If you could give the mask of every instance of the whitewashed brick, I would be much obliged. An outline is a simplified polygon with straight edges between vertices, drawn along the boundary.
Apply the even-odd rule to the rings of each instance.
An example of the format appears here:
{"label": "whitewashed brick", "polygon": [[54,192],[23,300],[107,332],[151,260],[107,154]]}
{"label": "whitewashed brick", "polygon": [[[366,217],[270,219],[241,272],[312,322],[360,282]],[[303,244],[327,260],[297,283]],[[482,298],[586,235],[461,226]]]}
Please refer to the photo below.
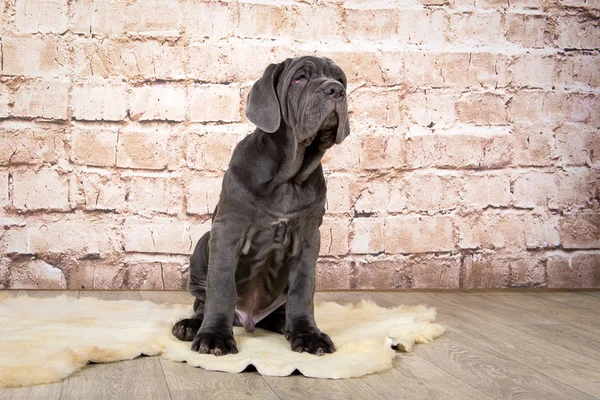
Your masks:
{"label": "whitewashed brick", "polygon": [[598,170],[585,167],[579,168],[571,168],[555,173],[554,177],[556,181],[556,190],[550,193],[548,204],[550,208],[564,210],[569,210],[573,208],[580,208],[593,207],[596,202],[597,205],[598,195],[600,192],[600,175]]}
{"label": "whitewashed brick", "polygon": [[116,129],[103,127],[94,129],[90,128],[76,127],[72,133],[71,160],[75,163],[96,166],[114,166],[116,157],[117,148],[117,144],[119,140],[119,133]]}
{"label": "whitewashed brick", "polygon": [[548,17],[544,15],[515,13],[507,13],[505,23],[507,28],[506,37],[509,42],[519,44],[524,47],[529,48],[541,48],[545,47],[547,40],[546,36],[549,32],[548,25]]}
{"label": "whitewashed brick", "polygon": [[326,152],[322,160],[322,164],[325,171],[340,171],[351,170],[359,167],[360,165],[362,148],[361,147],[361,138],[352,134],[348,137],[347,137],[341,145],[334,146]]}
{"label": "whitewashed brick", "polygon": [[113,253],[121,250],[119,238],[120,229],[116,229],[106,222],[100,223],[83,219],[76,220],[68,219],[57,222],[43,222],[32,219],[27,219],[25,227],[10,230],[7,235],[7,254],[30,254],[51,253],[58,254],[62,253],[74,256],[101,256],[108,253]]}
{"label": "whitewashed brick", "polygon": [[190,88],[190,121],[195,122],[236,122],[240,120],[240,91],[239,87],[232,85],[204,85],[200,86],[195,86]]}
{"label": "whitewashed brick", "polygon": [[50,264],[40,259],[33,258],[15,262],[9,272],[8,279],[11,283],[11,289],[52,289],[63,290],[67,288],[65,276],[62,270],[56,266]]}
{"label": "whitewashed brick", "polygon": [[512,86],[519,87],[552,89],[557,81],[559,72],[558,70],[561,66],[555,57],[536,55],[522,55],[514,58],[509,67],[509,73]]}
{"label": "whitewashed brick", "polygon": [[30,164],[55,163],[61,158],[65,156],[65,131],[64,127],[54,124],[34,124],[27,122],[20,122],[10,121],[0,122],[0,165],[13,164]]}
{"label": "whitewashed brick", "polygon": [[239,19],[237,27],[234,30],[234,35],[245,38],[253,38],[272,39],[291,36],[293,27],[291,15],[289,7],[269,4],[244,3],[240,3],[238,11]]}
{"label": "whitewashed brick", "polygon": [[81,179],[81,183],[84,196],[85,206],[85,210],[98,210],[123,212],[126,208],[125,200],[127,192],[125,183],[117,177],[107,176],[96,174],[85,174]]}
{"label": "whitewashed brick", "polygon": [[557,18],[558,47],[565,48],[594,49],[600,47],[600,33],[597,28],[595,18],[586,18],[584,14],[576,14],[572,15],[562,15]]}
{"label": "whitewashed brick", "polygon": [[556,124],[566,120],[566,95],[556,92],[548,92],[536,90],[522,90],[514,93],[509,100],[507,110],[510,116],[511,122],[523,122],[537,125],[544,124]]}
{"label": "whitewashed brick", "polygon": [[224,171],[228,165],[235,147],[239,139],[239,136],[229,133],[209,133],[201,135],[192,133],[187,136],[186,155],[187,165],[193,169],[219,170]]}
{"label": "whitewashed brick", "polygon": [[559,216],[546,216],[533,214],[528,216],[525,220],[524,231],[526,248],[530,249],[549,248],[555,248],[560,245],[559,224]]}
{"label": "whitewashed brick", "polygon": [[69,177],[62,175],[55,171],[44,169],[39,171],[13,171],[13,206],[19,210],[24,211],[46,210],[51,211],[67,211],[71,209],[69,202]]}
{"label": "whitewashed brick", "polygon": [[511,144],[513,157],[512,158],[513,164],[524,167],[541,167],[554,165],[555,151],[555,136],[553,127],[549,125],[541,123],[525,123],[523,124],[513,124],[512,139]]}
{"label": "whitewashed brick", "polygon": [[170,37],[179,35],[181,29],[181,5],[178,1],[164,0],[149,0],[141,2],[126,3],[122,2],[97,2],[93,0],[80,0],[74,3],[73,11],[74,29],[76,33],[99,35],[104,35],[114,37],[124,36],[127,34],[145,36],[153,36]]}
{"label": "whitewashed brick", "polygon": [[128,184],[128,190],[127,203],[132,212],[144,215],[150,212],[159,212],[173,215],[178,213],[182,209],[183,191],[177,180],[172,179],[141,177],[133,177]]}
{"label": "whitewashed brick", "polygon": [[371,254],[383,252],[385,249],[384,218],[355,218],[353,221],[353,235],[350,247],[351,252],[355,254]]}
{"label": "whitewashed brick", "polygon": [[131,108],[131,118],[137,120],[145,121],[156,120],[183,121],[185,118],[185,113],[186,91],[184,87],[161,85],[154,85],[133,88],[134,99]]}
{"label": "whitewashed brick", "polygon": [[373,170],[387,168],[392,168],[401,169],[407,165],[406,154],[405,150],[406,142],[404,138],[398,135],[370,135],[361,138],[357,138],[359,149],[359,166],[364,169]]}
{"label": "whitewashed brick", "polygon": [[467,218],[457,219],[457,226],[459,233],[459,247],[463,249],[475,249],[479,248],[490,249],[513,248],[523,248],[525,241],[523,227],[523,215],[510,213],[509,214],[489,213],[485,213]]}
{"label": "whitewashed brick", "polygon": [[292,15],[290,15],[293,22],[291,29],[291,35],[295,38],[301,38],[301,40],[309,43],[323,41],[321,42],[343,40],[343,35],[342,30],[343,26],[342,9],[339,7],[329,7],[325,6],[319,7],[315,7],[311,4],[305,4],[299,3],[296,8],[292,9]]}
{"label": "whitewashed brick", "polygon": [[501,45],[505,42],[504,29],[502,22],[502,14],[498,12],[489,13],[467,12],[463,13],[453,13],[449,15],[448,29],[446,31],[446,37],[449,42],[453,44],[459,44],[478,47],[481,46]]}
{"label": "whitewashed brick", "polygon": [[[455,53],[421,51],[423,52],[409,52],[395,53],[387,52],[381,55],[380,62],[380,68],[386,68],[385,81],[394,84],[408,82],[420,88],[428,88],[432,87],[439,88],[451,87],[462,88],[494,88],[506,86],[506,66],[508,62],[508,58],[502,55],[485,53],[469,53],[465,52]],[[402,68],[398,72],[396,68]]]}
{"label": "whitewashed brick", "polygon": [[[202,81],[214,83],[249,82],[259,79],[269,64],[281,62],[287,58],[298,55],[298,50],[283,43],[274,44],[269,41],[249,41],[237,38],[231,38],[226,41],[210,40],[204,40],[200,42],[194,42],[189,45],[189,73],[192,78]],[[214,3],[196,3],[200,4],[216,4]],[[236,53],[236,57],[229,56]]]}
{"label": "whitewashed brick", "polygon": [[455,247],[454,243],[453,224],[450,216],[391,216],[386,218],[385,227],[385,248],[387,253],[414,253],[437,252],[452,251]]}
{"label": "whitewashed brick", "polygon": [[346,9],[346,30],[348,37],[352,40],[364,40],[377,41],[392,40],[398,37],[398,10],[382,9]]}
{"label": "whitewashed brick", "polygon": [[549,203],[549,199],[556,196],[557,189],[554,174],[534,171],[530,171],[520,176],[512,183],[513,199],[515,207],[528,208],[532,208],[538,206],[546,207]]}
{"label": "whitewashed brick", "polygon": [[20,32],[31,33],[35,33],[40,32],[44,33],[51,32],[61,33],[66,31],[68,26],[68,0],[16,0],[15,9],[16,13],[15,18],[15,25]]}
{"label": "whitewashed brick", "polygon": [[343,255],[348,253],[349,249],[349,240],[350,220],[344,219],[324,218],[320,230],[321,239],[320,254],[323,255]]}
{"label": "whitewashed brick", "polygon": [[561,243],[564,248],[569,249],[596,249],[600,248],[600,213],[595,210],[586,210],[581,212],[566,213],[561,219],[559,228]]}
{"label": "whitewashed brick", "polygon": [[570,86],[579,84],[588,85],[595,88],[600,87],[600,55],[592,53],[582,52],[584,53],[579,53],[569,54],[564,62],[564,63],[559,64],[559,83],[566,86]]}
{"label": "whitewashed brick", "polygon": [[69,50],[64,40],[53,37],[37,37],[33,36],[17,37],[13,37],[7,36],[2,39],[2,73],[5,75],[15,75],[31,77],[54,77],[68,74],[70,59]]}
{"label": "whitewashed brick", "polygon": [[218,203],[221,190],[222,178],[195,176],[186,187],[188,193],[186,202],[188,214],[201,214],[199,215],[211,214],[214,212],[215,208]]}
{"label": "whitewashed brick", "polygon": [[504,207],[508,206],[511,200],[510,184],[511,184],[509,175],[473,175],[465,177],[464,186],[461,195],[466,205],[478,208],[485,208],[489,206],[496,207]]}
{"label": "whitewashed brick", "polygon": [[600,166],[600,133],[598,130],[588,126],[579,124],[565,123],[554,131],[556,139],[556,154],[563,165],[571,165],[580,166],[584,165],[595,166]]}
{"label": "whitewashed brick", "polygon": [[448,21],[445,13],[441,10],[401,10],[398,15],[397,30],[400,42],[418,45],[444,44],[445,40],[444,34],[448,29]]}
{"label": "whitewashed brick", "polygon": [[33,80],[24,82],[20,84],[14,93],[14,105],[11,112],[12,115],[20,117],[40,117],[63,120],[67,120],[68,93],[70,84],[66,80],[58,79],[56,80]]}
{"label": "whitewashed brick", "polygon": [[386,211],[389,202],[390,192],[390,185],[384,181],[378,181],[374,181],[366,182],[362,182],[358,184],[360,190],[354,203],[354,213],[381,213]]}
{"label": "whitewashed brick", "polygon": [[7,118],[10,114],[10,108],[9,104],[12,105],[11,100],[11,92],[8,86],[4,82],[0,82],[0,118]]}
{"label": "whitewashed brick", "polygon": [[419,125],[440,128],[446,127],[454,125],[457,119],[453,105],[456,97],[445,91],[431,90],[426,91],[420,91],[407,95],[403,102],[407,109],[410,120],[414,121]]}
{"label": "whitewashed brick", "polygon": [[197,223],[192,221],[183,221],[173,218],[155,217],[151,220],[147,220],[136,217],[130,217],[125,220],[124,230],[125,246],[125,252],[157,253],[176,254],[191,254],[198,239],[206,232],[210,230],[210,222]]}
{"label": "whitewashed brick", "polygon": [[506,106],[507,99],[503,95],[492,93],[468,93],[461,96],[456,102],[456,118],[462,122],[467,124],[488,126],[493,125],[506,125],[508,121],[508,116]]}
{"label": "whitewashed brick", "polygon": [[575,93],[569,95],[567,99],[567,121],[589,124],[596,127],[600,126],[600,112],[597,110],[600,109],[600,104],[599,97],[593,93],[585,94],[587,93]]}
{"label": "whitewashed brick", "polygon": [[239,140],[255,128],[244,114],[247,93],[269,64],[309,53],[334,59],[347,74],[351,135],[326,153],[322,161],[328,186],[327,215],[321,227],[321,256],[317,269],[319,287],[346,289],[549,287],[598,287],[595,269],[598,263],[600,168],[599,38],[595,16],[600,8],[600,0],[418,0],[330,0],[313,2],[279,1],[178,1],[10,0],[3,11],[0,44],[0,167],[0,253],[0,287],[127,289],[183,289],[188,271],[187,258],[199,237],[211,227],[208,221],[220,196],[223,173]]}
{"label": "whitewashed brick", "polygon": [[486,213],[469,218],[459,219],[457,224],[459,233],[459,247],[473,249],[479,248],[488,249],[513,249],[538,248],[557,247],[560,243],[558,231],[558,218],[553,216],[549,217],[534,214],[498,213]]}
{"label": "whitewashed brick", "polygon": [[437,212],[445,210],[449,210],[457,208],[460,203],[460,199],[458,193],[460,185],[457,177],[446,175],[441,175],[429,173],[415,173],[407,175],[405,178],[396,181],[391,184],[391,199],[388,206],[389,211],[401,212],[404,208],[413,211],[420,211]]}
{"label": "whitewashed brick", "polygon": [[350,186],[353,179],[352,175],[341,173],[333,173],[326,176],[327,186],[327,199],[326,210],[331,213],[348,211],[351,207],[352,201],[351,187]]}
{"label": "whitewashed brick", "polygon": [[74,70],[78,77],[96,77],[100,76],[104,78],[117,77],[125,77],[136,80],[155,80],[182,79],[186,78],[185,66],[187,59],[183,43],[166,41],[150,40],[133,43],[107,39],[102,40],[77,38],[74,43]]}
{"label": "whitewashed brick", "polygon": [[76,85],[73,90],[73,116],[79,120],[96,120],[119,121],[123,120],[127,116],[128,100],[127,86],[123,84],[93,83],[95,84],[84,84]]}
{"label": "whitewashed brick", "polygon": [[202,38],[207,37],[215,39],[231,36],[239,21],[240,17],[234,3],[228,2],[207,2],[202,1],[198,2],[185,2],[182,4],[183,10],[183,19],[182,23],[186,33],[190,35],[194,38]]}
{"label": "whitewashed brick", "polygon": [[354,117],[358,119],[362,122],[368,122],[389,127],[397,126],[406,121],[406,115],[401,105],[406,104],[408,108],[412,103],[411,99],[402,99],[403,93],[396,90],[385,91],[357,90],[350,95],[350,108]]}
{"label": "whitewashed brick", "polygon": [[4,171],[0,170],[0,209],[5,206],[10,204],[9,201],[9,175],[8,171]]}
{"label": "whitewashed brick", "polygon": [[415,134],[411,132],[406,140],[406,163],[413,168],[433,167],[456,168],[497,168],[509,165],[513,158],[510,131],[503,127],[478,127],[465,126],[457,128],[437,131],[433,134],[426,130],[415,129]]}

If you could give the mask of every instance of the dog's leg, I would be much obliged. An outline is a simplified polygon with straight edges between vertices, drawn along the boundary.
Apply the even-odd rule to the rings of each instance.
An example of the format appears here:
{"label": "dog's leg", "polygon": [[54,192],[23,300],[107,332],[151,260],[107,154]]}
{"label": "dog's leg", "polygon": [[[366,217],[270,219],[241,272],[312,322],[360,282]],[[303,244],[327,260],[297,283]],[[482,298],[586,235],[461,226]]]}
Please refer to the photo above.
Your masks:
{"label": "dog's leg", "polygon": [[174,326],[172,330],[173,334],[180,340],[187,341],[192,341],[200,327],[204,316],[204,307],[206,299],[206,283],[208,264],[208,244],[211,232],[207,232],[200,238],[195,247],[194,252],[190,258],[190,274],[188,282],[188,290],[195,298],[193,309],[195,314],[192,318],[180,320]]}
{"label": "dog's leg", "polygon": [[329,336],[318,329],[314,319],[315,268],[320,246],[320,235],[317,227],[312,229],[305,237],[298,256],[291,260],[292,264],[290,270],[288,297],[286,307],[286,326],[284,335],[291,343],[292,350],[299,352],[309,352],[313,354],[321,355],[334,352],[335,348],[333,343]]}
{"label": "dog's leg", "polygon": [[236,343],[233,336],[233,327],[237,294],[235,275],[241,249],[244,229],[243,223],[234,220],[228,223],[215,221],[212,224],[210,241],[208,242],[209,254],[206,288],[206,300],[204,310],[204,317],[200,328],[192,342],[192,350],[205,354],[223,355],[230,353],[234,354],[238,352]]}

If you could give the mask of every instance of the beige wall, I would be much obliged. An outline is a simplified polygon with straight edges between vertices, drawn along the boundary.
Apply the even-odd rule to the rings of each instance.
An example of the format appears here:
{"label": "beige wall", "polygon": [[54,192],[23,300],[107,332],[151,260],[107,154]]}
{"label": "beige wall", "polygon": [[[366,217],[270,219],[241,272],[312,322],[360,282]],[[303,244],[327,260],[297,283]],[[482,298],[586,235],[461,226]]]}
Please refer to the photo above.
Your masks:
{"label": "beige wall", "polygon": [[600,82],[600,0],[419,0],[338,1],[218,2],[190,1],[9,0],[2,3],[0,117],[0,288],[184,288],[189,254],[196,240],[210,227],[210,217],[232,149],[253,128],[243,116],[246,93],[268,63],[303,54],[327,55],[337,61],[349,75],[352,136],[324,160],[329,187],[328,210],[322,229],[322,255],[318,267],[319,288],[383,288],[600,287],[600,105],[598,101]]}

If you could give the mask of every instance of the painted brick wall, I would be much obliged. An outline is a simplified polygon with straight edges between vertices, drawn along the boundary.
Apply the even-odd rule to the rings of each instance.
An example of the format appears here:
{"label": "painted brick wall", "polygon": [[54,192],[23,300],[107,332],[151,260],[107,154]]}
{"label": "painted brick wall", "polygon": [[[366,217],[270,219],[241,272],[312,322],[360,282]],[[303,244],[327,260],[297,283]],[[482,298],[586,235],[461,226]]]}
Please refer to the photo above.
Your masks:
{"label": "painted brick wall", "polygon": [[600,37],[598,0],[393,0],[252,1],[132,0],[7,0],[2,2],[0,41],[0,288],[179,289],[185,286],[188,256],[196,240],[209,228],[222,177],[234,145],[253,128],[243,114],[247,92],[268,63],[303,54],[329,55],[344,68],[349,78],[352,136],[324,159],[329,188],[318,273],[318,288],[382,288],[600,287]]}

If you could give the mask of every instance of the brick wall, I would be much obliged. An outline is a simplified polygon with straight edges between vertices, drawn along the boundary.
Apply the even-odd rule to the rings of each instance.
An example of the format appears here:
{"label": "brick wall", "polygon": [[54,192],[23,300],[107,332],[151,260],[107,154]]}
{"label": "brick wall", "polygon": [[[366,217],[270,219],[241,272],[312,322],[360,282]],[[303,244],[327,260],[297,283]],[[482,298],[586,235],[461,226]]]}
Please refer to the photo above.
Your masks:
{"label": "brick wall", "polygon": [[307,53],[332,57],[344,68],[349,78],[352,135],[324,159],[329,188],[318,273],[318,288],[382,288],[600,287],[600,37],[598,0],[357,0],[216,2],[184,0],[107,1],[89,0],[7,0],[2,3],[0,41],[0,288],[179,289],[185,286],[188,256],[196,240],[210,227],[210,214],[217,200],[222,176],[236,142],[253,129],[243,114],[246,94],[268,63]]}

